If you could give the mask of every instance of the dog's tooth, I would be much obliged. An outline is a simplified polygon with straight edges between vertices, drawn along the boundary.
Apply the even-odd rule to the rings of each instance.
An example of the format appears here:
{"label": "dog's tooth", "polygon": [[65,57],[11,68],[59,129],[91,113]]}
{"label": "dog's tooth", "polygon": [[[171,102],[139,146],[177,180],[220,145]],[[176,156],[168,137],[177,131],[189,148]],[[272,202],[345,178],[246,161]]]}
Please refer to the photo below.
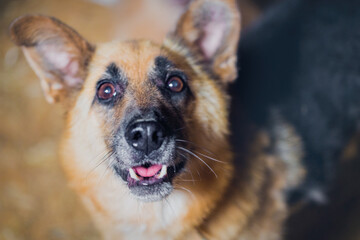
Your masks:
{"label": "dog's tooth", "polygon": [[140,179],[132,168],[129,168],[130,177],[138,181],[140,180]]}
{"label": "dog's tooth", "polygon": [[159,179],[163,178],[167,173],[167,166],[165,165],[163,165],[161,171],[157,177]]}

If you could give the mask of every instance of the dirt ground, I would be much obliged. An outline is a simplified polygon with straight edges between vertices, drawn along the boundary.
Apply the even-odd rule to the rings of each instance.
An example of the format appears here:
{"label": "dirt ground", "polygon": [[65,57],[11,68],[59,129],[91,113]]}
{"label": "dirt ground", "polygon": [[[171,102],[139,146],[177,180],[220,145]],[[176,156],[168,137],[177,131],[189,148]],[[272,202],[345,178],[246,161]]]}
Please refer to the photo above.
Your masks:
{"label": "dirt ground", "polygon": [[[12,44],[8,36],[7,28],[13,19],[24,14],[37,13],[54,16],[75,28],[91,42],[100,42],[131,37],[150,37],[159,42],[181,13],[181,6],[164,4],[164,0],[151,0],[152,8],[141,0],[121,0],[114,6],[108,7],[84,0],[0,0],[0,134],[0,240],[22,240],[101,239],[78,198],[67,185],[65,177],[60,167],[57,150],[62,128],[63,111],[59,105],[50,105],[44,99],[38,79],[28,65],[19,49]],[[360,195],[349,191],[351,202],[339,200],[333,210],[306,210],[290,221],[289,230],[306,219],[314,219],[312,213],[316,213],[326,219],[332,219],[328,225],[320,224],[324,229],[328,226],[337,226],[336,221],[345,222],[333,236],[340,236],[332,239],[360,239],[355,237],[360,235],[356,225],[359,221],[360,208],[358,202]],[[323,236],[313,238],[310,229],[323,220],[314,220],[293,232],[289,239],[331,239]],[[248,2],[245,0],[241,1],[243,24],[245,27],[259,16],[260,11]],[[357,169],[350,166],[343,184],[354,184],[348,173],[357,176]],[[334,210],[341,210],[344,205],[348,206],[347,211],[340,211],[342,215]],[[307,236],[306,231],[310,232]]]}

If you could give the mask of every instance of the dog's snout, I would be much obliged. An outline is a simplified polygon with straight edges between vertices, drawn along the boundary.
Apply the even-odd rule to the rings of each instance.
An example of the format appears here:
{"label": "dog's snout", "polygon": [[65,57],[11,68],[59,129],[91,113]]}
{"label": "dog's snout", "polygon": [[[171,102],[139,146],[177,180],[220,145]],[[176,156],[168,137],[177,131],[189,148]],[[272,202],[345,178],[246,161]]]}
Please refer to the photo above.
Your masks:
{"label": "dog's snout", "polygon": [[125,137],[129,145],[138,150],[143,152],[147,155],[161,147],[165,137],[165,133],[163,128],[159,123],[154,121],[148,122],[143,122],[138,122],[131,125],[127,129]]}

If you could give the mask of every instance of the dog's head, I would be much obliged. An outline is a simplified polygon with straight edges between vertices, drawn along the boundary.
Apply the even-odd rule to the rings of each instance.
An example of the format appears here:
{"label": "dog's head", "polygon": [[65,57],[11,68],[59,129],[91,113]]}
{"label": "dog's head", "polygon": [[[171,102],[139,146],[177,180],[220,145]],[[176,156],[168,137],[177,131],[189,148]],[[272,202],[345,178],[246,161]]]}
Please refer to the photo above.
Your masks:
{"label": "dog's head", "polygon": [[[40,79],[48,102],[62,101],[68,110],[69,143],[75,148],[73,157],[86,158],[81,161],[90,161],[103,151],[107,153],[104,163],[125,181],[131,192],[139,199],[146,201],[155,201],[163,198],[172,192],[174,179],[190,164],[186,162],[201,156],[194,149],[196,144],[210,148],[222,148],[226,141],[227,127],[227,98],[225,93],[226,83],[232,81],[236,76],[236,50],[240,24],[236,6],[232,4],[214,0],[210,1],[194,1],[179,22],[175,32],[160,45],[147,41],[135,41],[117,42],[95,45],[90,44],[68,26],[53,18],[42,16],[26,16],[16,19],[11,26],[10,31],[14,42],[22,48],[28,61]],[[211,163],[202,162],[210,169],[205,168],[208,172],[213,171],[212,166],[217,162]]]}

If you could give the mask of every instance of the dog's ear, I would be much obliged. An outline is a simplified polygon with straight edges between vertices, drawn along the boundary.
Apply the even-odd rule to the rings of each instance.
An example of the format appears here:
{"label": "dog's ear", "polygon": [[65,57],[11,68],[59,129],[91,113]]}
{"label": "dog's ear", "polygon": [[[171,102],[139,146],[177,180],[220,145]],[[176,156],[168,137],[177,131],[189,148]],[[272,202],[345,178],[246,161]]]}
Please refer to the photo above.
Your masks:
{"label": "dog's ear", "polygon": [[29,15],[20,17],[13,21],[10,27],[10,35],[15,44],[21,47],[29,63],[39,78],[46,97],[47,101],[51,103],[59,101],[81,88],[87,73],[87,66],[94,51],[94,47],[81,37],[78,33],[68,26],[54,18],[37,15]]}
{"label": "dog's ear", "polygon": [[180,19],[175,31],[175,37],[180,37],[186,44],[200,53],[205,61],[220,78],[224,83],[233,81],[237,76],[237,71],[236,67],[237,57],[236,53],[240,31],[240,15],[236,0],[195,0],[190,4],[188,9]]}

